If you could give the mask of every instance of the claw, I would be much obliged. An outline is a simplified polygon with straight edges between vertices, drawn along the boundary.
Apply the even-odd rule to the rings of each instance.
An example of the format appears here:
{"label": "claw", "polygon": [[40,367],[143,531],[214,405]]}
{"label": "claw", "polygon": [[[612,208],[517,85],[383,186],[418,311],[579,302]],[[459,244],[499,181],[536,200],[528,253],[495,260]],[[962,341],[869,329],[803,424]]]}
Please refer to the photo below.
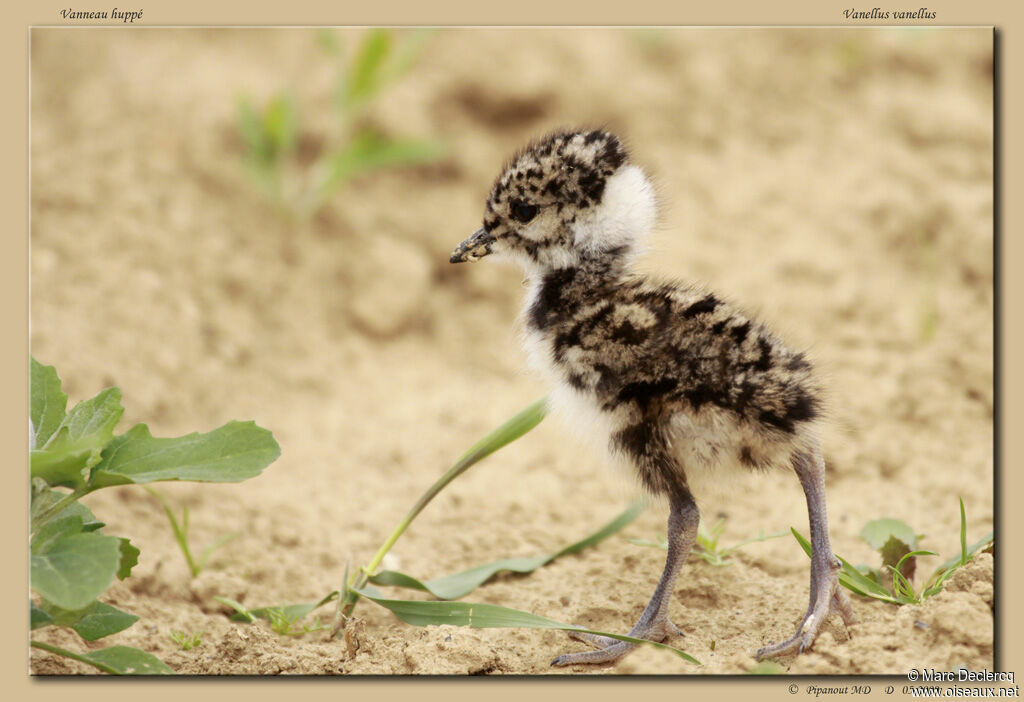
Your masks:
{"label": "claw", "polygon": [[[849,600],[839,586],[837,573],[832,575],[823,588],[812,594],[812,602],[818,604],[805,617],[792,637],[784,641],[760,648],[755,654],[757,661],[769,656],[787,653],[794,649],[800,654],[811,648],[821,628],[829,616],[837,613],[841,615],[846,626],[856,622]],[[827,605],[820,604],[828,601]]]}

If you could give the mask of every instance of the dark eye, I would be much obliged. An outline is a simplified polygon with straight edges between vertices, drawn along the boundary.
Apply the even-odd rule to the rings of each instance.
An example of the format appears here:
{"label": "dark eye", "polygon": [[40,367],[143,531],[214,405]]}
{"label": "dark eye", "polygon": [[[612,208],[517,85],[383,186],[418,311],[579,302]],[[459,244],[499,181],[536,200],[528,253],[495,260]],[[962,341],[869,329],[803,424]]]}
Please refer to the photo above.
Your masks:
{"label": "dark eye", "polygon": [[527,223],[533,219],[537,214],[539,209],[538,206],[520,201],[514,201],[512,204],[512,214],[515,219],[521,223]]}

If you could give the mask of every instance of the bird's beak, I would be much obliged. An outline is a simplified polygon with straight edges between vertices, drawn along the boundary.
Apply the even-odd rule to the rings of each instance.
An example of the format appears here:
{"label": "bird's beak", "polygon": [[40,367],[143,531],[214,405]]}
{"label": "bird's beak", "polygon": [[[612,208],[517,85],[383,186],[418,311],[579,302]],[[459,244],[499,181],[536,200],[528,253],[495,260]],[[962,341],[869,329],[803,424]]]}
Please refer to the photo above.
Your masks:
{"label": "bird's beak", "polygon": [[450,263],[471,262],[475,261],[491,253],[491,247],[495,241],[495,237],[487,232],[484,228],[481,228],[455,248],[450,257]]}

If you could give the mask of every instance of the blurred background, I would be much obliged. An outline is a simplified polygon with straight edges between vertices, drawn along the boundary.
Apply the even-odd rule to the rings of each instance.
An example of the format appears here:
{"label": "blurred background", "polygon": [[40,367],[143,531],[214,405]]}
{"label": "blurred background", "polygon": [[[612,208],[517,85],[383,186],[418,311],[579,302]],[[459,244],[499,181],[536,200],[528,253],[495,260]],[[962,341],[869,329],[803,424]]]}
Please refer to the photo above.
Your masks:
{"label": "blurred background", "polygon": [[[930,538],[923,545],[946,555],[958,548],[958,496],[966,500],[971,538],[992,529],[993,179],[992,31],[984,29],[33,29],[31,35],[31,344],[34,357],[58,368],[73,403],[114,384],[124,392],[125,423],[145,421],[157,436],[207,430],[231,419],[253,419],[275,432],[284,455],[258,479],[239,486],[169,486],[168,498],[190,508],[197,541],[244,529],[199,579],[190,579],[157,502],[136,487],[89,498],[110,531],[138,538],[145,560],[116,596],[151,627],[148,651],[174,626],[214,632],[196,655],[167,648],[162,657],[182,672],[539,672],[568,642],[553,632],[467,631],[441,655],[428,635],[370,609],[362,652],[347,657],[337,641],[294,641],[271,635],[241,648],[212,595],[227,595],[250,605],[316,599],[339,585],[346,558],[363,563],[424,488],[471,442],[546,391],[525,369],[513,324],[522,296],[519,271],[488,264],[450,266],[447,255],[481,223],[484,200],[505,159],[528,139],[559,126],[606,126],[621,135],[658,185],[661,215],[646,270],[703,282],[777,328],[795,346],[808,348],[827,377],[834,417],[825,437],[834,548],[852,561],[872,559],[858,532],[868,519],[896,515]],[[551,420],[444,492],[393,551],[406,571],[426,579],[501,557],[545,553],[609,520],[633,493],[633,485],[567,443]],[[765,629],[764,607],[779,611],[774,638],[788,635],[805,602],[807,560],[790,539],[753,546],[724,582],[707,576],[721,595],[696,613],[700,589],[679,592],[676,621],[696,637],[684,647],[705,662],[704,672],[742,672]],[[503,579],[475,597],[569,621],[626,631],[661,571],[659,554],[619,540],[526,579]],[[991,621],[958,613],[960,624],[895,634],[896,607],[871,608],[855,642],[825,641],[790,671],[880,672],[911,664],[871,654],[893,635],[914,665],[991,661]],[[732,537],[807,525],[803,497],[793,476],[779,474],[732,495],[699,497],[705,516],[725,516]],[[663,510],[655,507],[629,529],[649,539],[662,530]],[[625,671],[663,671],[664,659],[639,651]],[[40,654],[33,665],[44,672],[71,665]],[[698,632],[719,631],[713,652]]]}

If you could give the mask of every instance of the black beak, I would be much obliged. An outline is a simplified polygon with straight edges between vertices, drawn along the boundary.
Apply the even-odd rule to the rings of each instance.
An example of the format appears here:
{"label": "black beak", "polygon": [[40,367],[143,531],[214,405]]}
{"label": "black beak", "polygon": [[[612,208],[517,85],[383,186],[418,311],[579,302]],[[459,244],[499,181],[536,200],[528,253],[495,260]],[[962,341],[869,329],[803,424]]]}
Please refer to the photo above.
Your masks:
{"label": "black beak", "polygon": [[481,228],[455,248],[450,257],[450,263],[470,262],[475,261],[491,253],[491,248],[495,240],[494,236],[488,233],[485,229]]}

